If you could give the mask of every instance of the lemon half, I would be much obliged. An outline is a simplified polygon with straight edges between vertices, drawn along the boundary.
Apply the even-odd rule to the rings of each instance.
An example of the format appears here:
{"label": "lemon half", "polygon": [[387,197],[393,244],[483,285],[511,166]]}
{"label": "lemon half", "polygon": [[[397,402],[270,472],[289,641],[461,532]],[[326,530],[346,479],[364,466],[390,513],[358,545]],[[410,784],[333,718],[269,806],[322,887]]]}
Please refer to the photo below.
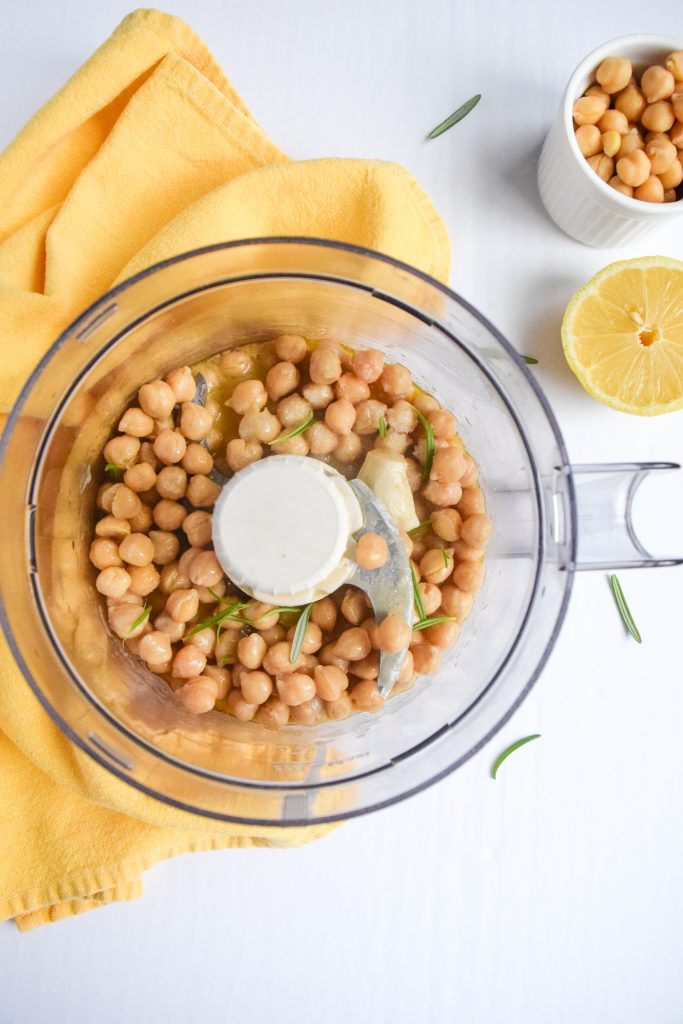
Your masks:
{"label": "lemon half", "polygon": [[660,256],[652,256],[612,263],[599,272],[573,296],[566,310],[562,325],[562,339],[567,362],[590,396],[617,410],[644,416],[664,414],[683,407],[683,262]]}

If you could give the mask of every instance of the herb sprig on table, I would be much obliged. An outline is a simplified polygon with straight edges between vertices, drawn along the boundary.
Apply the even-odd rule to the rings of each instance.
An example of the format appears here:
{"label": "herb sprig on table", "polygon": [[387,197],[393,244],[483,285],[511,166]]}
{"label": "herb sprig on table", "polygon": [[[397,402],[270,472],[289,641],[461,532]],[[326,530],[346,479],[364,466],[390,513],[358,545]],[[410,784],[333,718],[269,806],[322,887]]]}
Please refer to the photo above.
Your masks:
{"label": "herb sprig on table", "polygon": [[469,99],[458,108],[447,118],[439,124],[428,134],[427,139],[433,139],[439,136],[448,130],[460,121],[475,108],[481,99],[481,94],[476,94]]}

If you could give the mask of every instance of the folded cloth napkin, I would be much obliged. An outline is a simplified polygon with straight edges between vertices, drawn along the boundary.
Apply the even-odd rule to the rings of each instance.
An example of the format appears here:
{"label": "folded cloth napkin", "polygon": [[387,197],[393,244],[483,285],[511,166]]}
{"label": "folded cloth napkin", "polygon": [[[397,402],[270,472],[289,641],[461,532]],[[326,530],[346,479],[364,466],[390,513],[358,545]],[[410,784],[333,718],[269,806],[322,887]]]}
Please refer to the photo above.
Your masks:
{"label": "folded cloth napkin", "polygon": [[[155,10],[139,10],[128,16],[105,43],[27,125],[0,158],[0,329],[4,355],[0,385],[0,411],[6,414],[32,368],[62,329],[86,306],[115,283],[164,258],[202,245],[240,238],[289,234],[314,236],[361,244],[403,260],[443,280],[448,277],[449,247],[445,228],[426,194],[407,172],[396,165],[372,161],[329,159],[293,163],[266,137],[201,41],[183,21]],[[276,829],[216,822],[162,804],[119,781],[67,741],[41,707],[20,674],[3,640],[0,649],[0,920],[13,916],[23,930],[142,893],[142,871],[165,858],[189,851],[245,846],[290,846],[321,837],[326,827]]]}

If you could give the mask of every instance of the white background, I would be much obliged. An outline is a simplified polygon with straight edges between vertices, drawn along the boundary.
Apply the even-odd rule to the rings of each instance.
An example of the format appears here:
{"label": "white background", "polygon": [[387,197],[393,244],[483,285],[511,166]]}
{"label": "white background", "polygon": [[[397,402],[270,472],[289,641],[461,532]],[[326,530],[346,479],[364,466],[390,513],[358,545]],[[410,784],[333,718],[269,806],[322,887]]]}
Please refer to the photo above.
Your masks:
{"label": "white background", "polygon": [[[0,925],[0,1024],[223,1021],[428,1024],[679,1024],[683,1019],[683,841],[681,615],[683,568],[621,574],[644,643],[640,648],[625,635],[602,573],[579,577],[562,635],[539,684],[496,741],[452,777],[415,799],[342,827],[326,840],[301,850],[226,852],[185,857],[149,872],[143,901],[107,908],[21,936],[11,924]],[[545,217],[534,186],[538,150],[570,73],[585,53],[612,36],[641,31],[683,35],[683,14],[676,0],[559,4],[531,0],[338,0],[190,0],[168,5],[198,30],[274,140],[295,159],[338,154],[400,161],[420,179],[444,216],[454,242],[453,286],[491,318],[521,351],[539,357],[538,377],[554,405],[574,461],[683,459],[683,412],[649,421],[611,412],[585,396],[564,364],[559,339],[560,316],[574,289],[610,260],[656,252],[683,259],[682,227],[631,250],[595,251],[564,237]],[[0,139],[2,145],[107,35],[127,10],[127,2],[1,0]],[[680,554],[683,488],[654,490],[643,516],[654,539],[667,533]],[[441,139],[425,144],[425,133],[478,90],[485,95],[477,111]],[[491,760],[509,741],[538,730],[543,738],[509,759],[495,783],[487,776]]]}

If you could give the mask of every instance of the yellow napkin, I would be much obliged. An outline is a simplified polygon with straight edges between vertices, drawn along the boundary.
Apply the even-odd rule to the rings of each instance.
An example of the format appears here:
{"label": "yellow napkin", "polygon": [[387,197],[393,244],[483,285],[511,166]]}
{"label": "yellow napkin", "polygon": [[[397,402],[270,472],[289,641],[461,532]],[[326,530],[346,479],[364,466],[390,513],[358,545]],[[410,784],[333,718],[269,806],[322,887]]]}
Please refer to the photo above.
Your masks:
{"label": "yellow napkin", "polygon": [[[0,389],[0,412],[7,412],[32,368],[61,330],[88,304],[118,281],[161,259],[212,242],[268,235],[310,235],[365,245],[405,261],[443,280],[449,275],[449,244],[444,226],[426,194],[404,169],[375,161],[329,159],[292,163],[264,134],[201,41],[183,21],[156,11],[138,10],[127,17],[105,43],[25,127],[0,158],[0,330],[4,356]],[[143,871],[160,860],[184,852],[238,846],[300,844],[325,834],[326,827],[276,829],[215,822],[164,805],[118,780],[69,743],[44,712],[22,678],[3,641],[0,652],[0,918],[15,917],[21,930],[141,894]]]}

